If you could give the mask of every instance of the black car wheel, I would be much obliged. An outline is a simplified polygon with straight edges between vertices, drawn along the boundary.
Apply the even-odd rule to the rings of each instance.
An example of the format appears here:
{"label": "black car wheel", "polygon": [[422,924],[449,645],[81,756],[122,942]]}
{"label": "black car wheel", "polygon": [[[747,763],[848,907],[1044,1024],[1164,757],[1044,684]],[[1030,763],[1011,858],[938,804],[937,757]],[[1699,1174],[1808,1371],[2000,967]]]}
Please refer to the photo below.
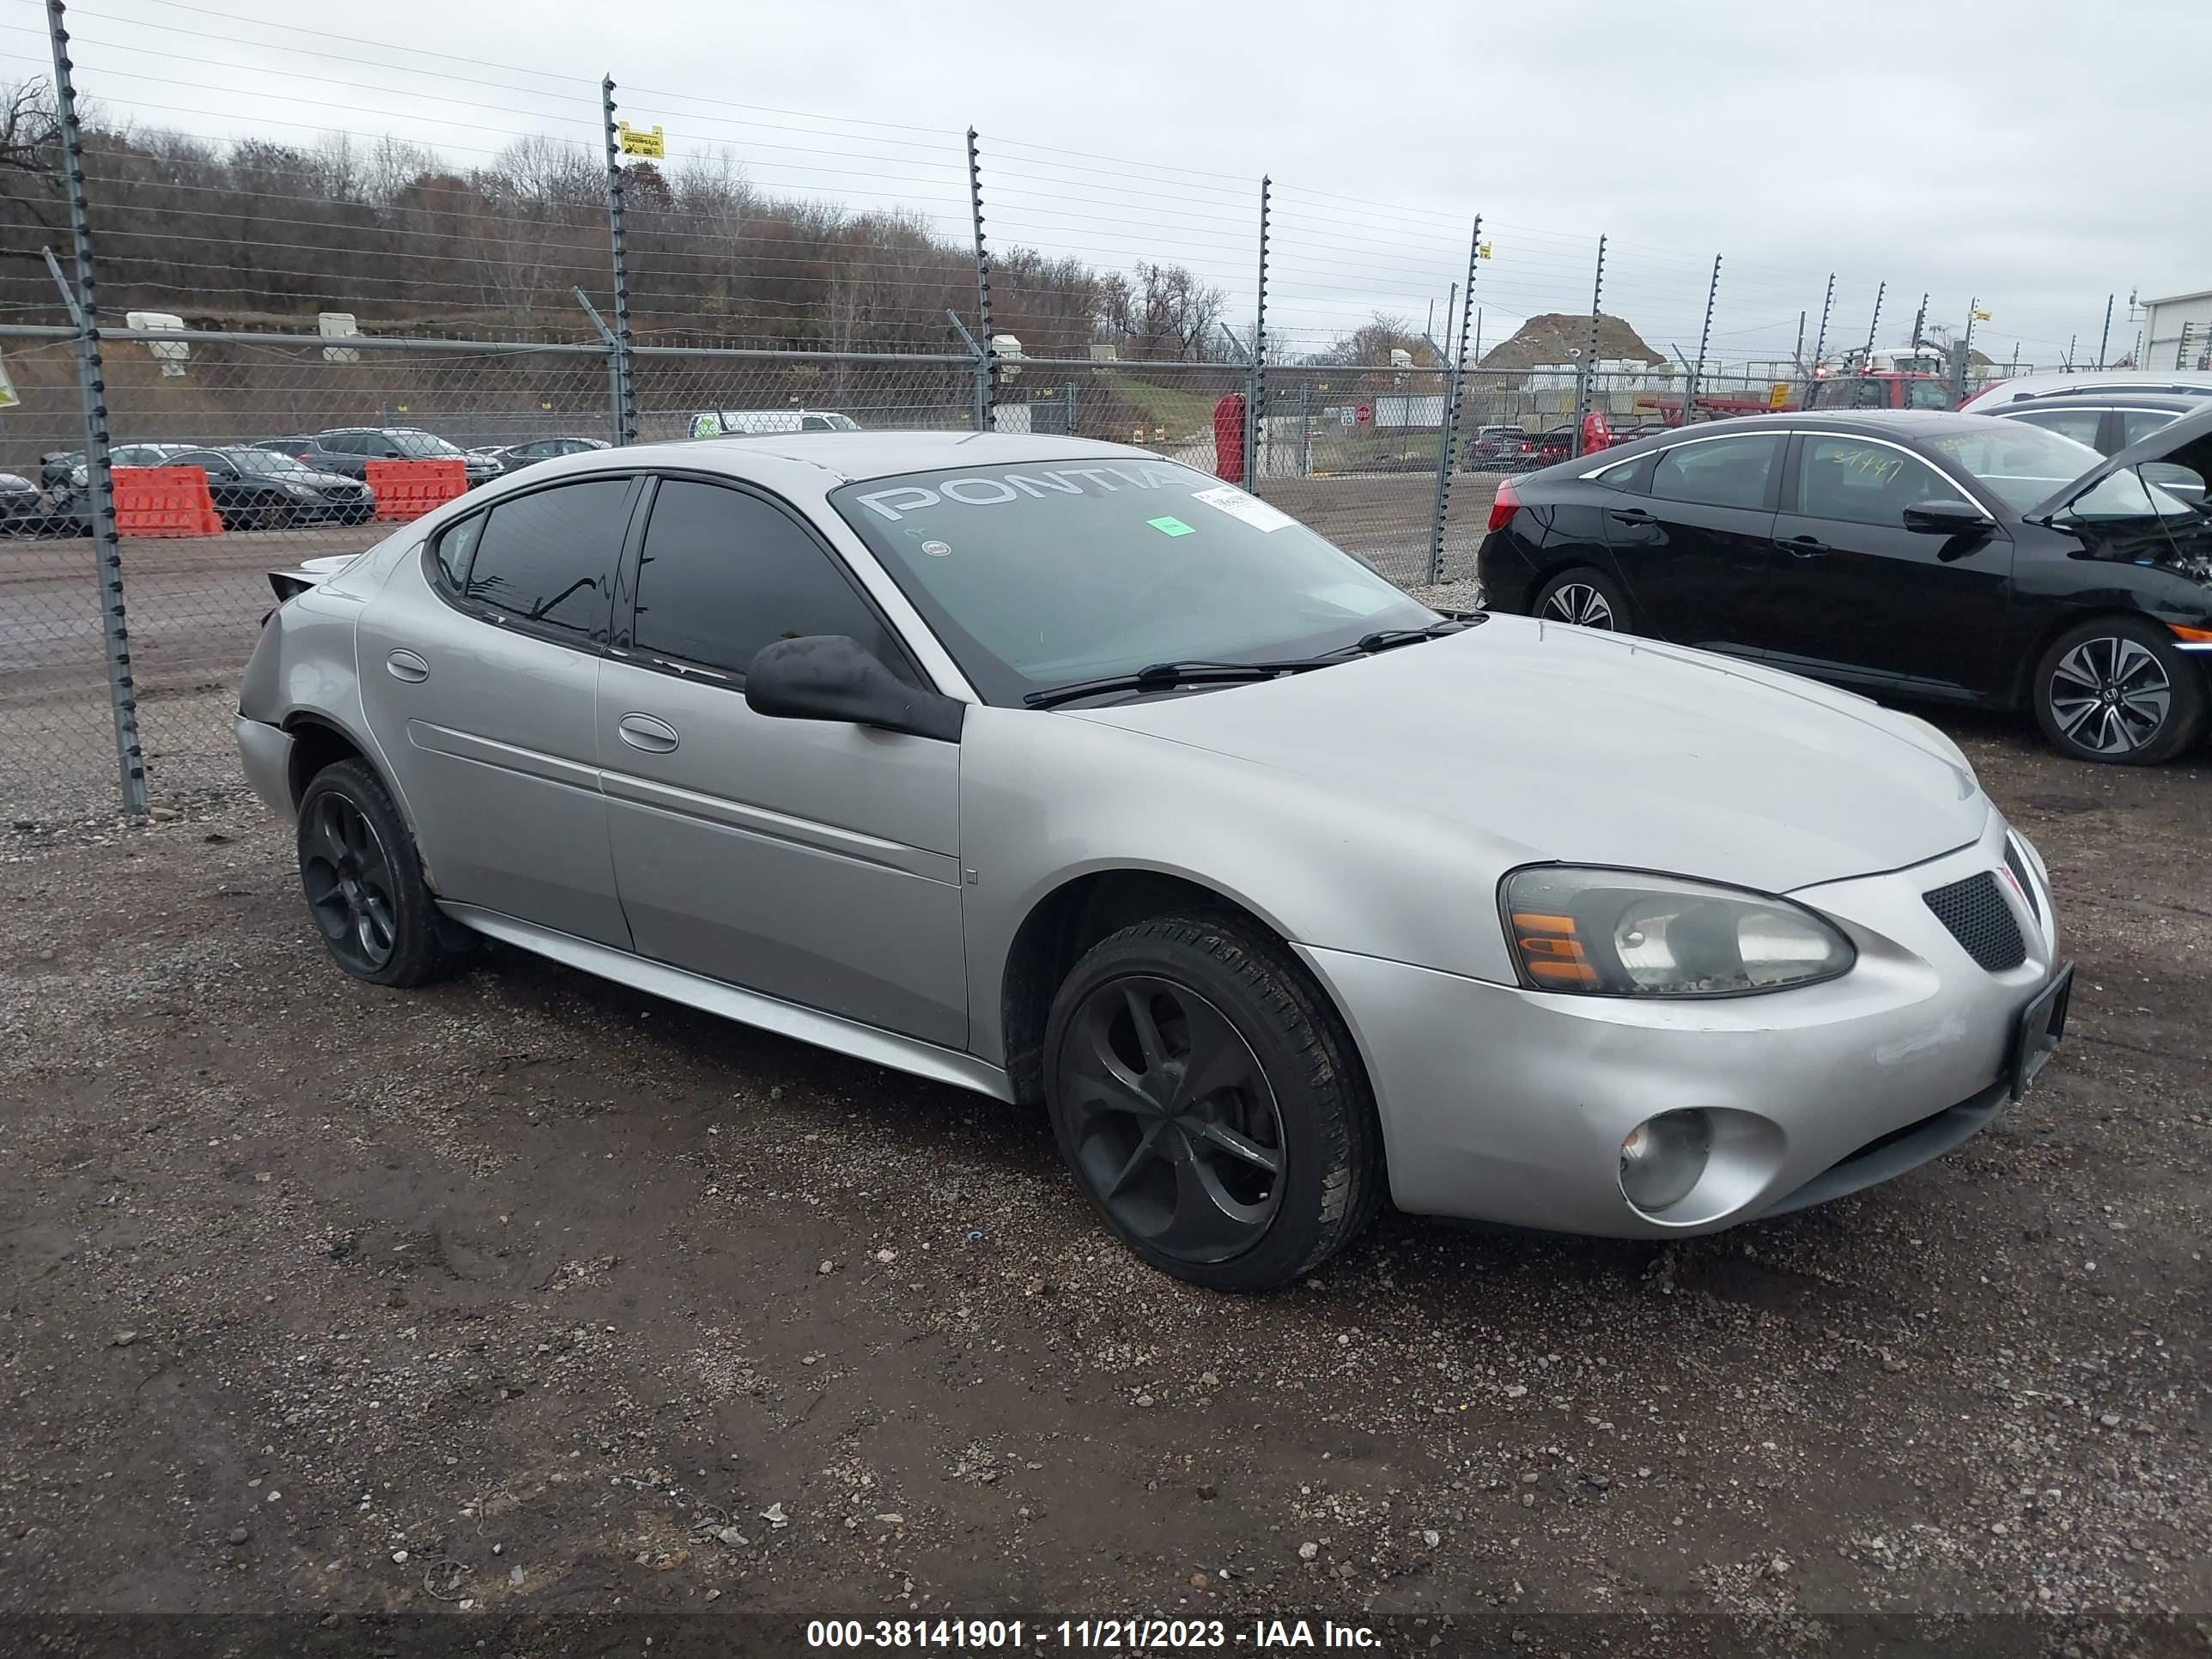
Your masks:
{"label": "black car wheel", "polygon": [[1608,631],[1633,631],[1630,602],[1613,579],[1594,568],[1582,567],[1559,573],[1547,580],[1537,592],[1529,614],[1541,619]]}
{"label": "black car wheel", "polygon": [[2194,745],[2205,733],[2209,707],[2203,675],[2162,627],[2126,616],[2092,619],[2062,635],[2047,650],[2036,668],[2032,698],[2039,725],[2054,746],[2075,757],[2106,763],[2148,765],[2163,763]]}
{"label": "black car wheel", "polygon": [[301,798],[297,826],[298,856],[308,910],[331,956],[348,974],[377,985],[406,988],[427,984],[454,970],[461,956],[447,943],[412,840],[387,791],[367,763],[356,759],[336,763],[316,775]]}
{"label": "black car wheel", "polygon": [[1085,954],[1056,995],[1045,1036],[1048,1103],[1060,1150],[1093,1205],[1137,1255],[1164,1273],[1212,1289],[1256,1292],[1292,1282],[1334,1254],[1367,1226],[1380,1200],[1383,1172],[1375,1110],[1348,1033],[1292,957],[1245,922],[1197,915],[1151,920],[1124,928]]}

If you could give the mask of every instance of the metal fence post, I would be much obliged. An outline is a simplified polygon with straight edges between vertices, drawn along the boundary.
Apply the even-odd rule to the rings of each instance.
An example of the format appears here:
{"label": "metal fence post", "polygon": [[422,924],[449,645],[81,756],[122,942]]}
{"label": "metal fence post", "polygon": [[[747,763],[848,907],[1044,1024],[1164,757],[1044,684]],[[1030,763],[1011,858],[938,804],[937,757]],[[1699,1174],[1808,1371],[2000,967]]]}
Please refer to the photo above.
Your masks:
{"label": "metal fence post", "polygon": [[984,226],[977,131],[971,126],[965,133],[972,223],[974,258],[977,292],[980,337],[974,401],[974,421],[978,432],[989,429],[994,397],[993,370],[994,343],[989,283],[989,264]]}
{"label": "metal fence post", "polygon": [[1577,392],[1571,453],[1578,458],[1583,453],[1583,430],[1591,410],[1595,386],[1607,236],[1601,234],[1598,240],[1594,278],[1592,308],[1587,348],[1581,372],[1577,376]]}
{"label": "metal fence post", "polygon": [[1954,404],[1963,402],[1966,394],[1966,386],[1971,373],[1972,344],[1978,301],[1978,295],[1970,298],[1967,322],[1963,336],[1959,342],[1953,372]]}
{"label": "metal fence post", "polygon": [[1711,327],[1717,301],[1717,285],[1723,257],[1717,253],[1712,267],[1697,359],[1684,401],[1684,423],[1688,425],[1693,420],[1695,402],[1700,386],[1710,343]]}
{"label": "metal fence post", "polygon": [[637,417],[633,374],[631,314],[624,221],[624,192],[617,127],[614,83],[610,74],[603,79],[603,129],[606,167],[606,195],[614,285],[615,335],[610,345],[611,421],[615,445],[625,446],[636,441]]}
{"label": "metal fence post", "polygon": [[[1446,518],[1456,442],[1457,427],[1481,233],[1481,215],[1474,218],[1469,246],[1466,285],[1461,299],[1462,309],[1457,326],[1456,348],[1449,372],[1443,396],[1426,579],[1429,586],[1441,584]],[[1447,316],[1448,333],[1453,320]]]}
{"label": "metal fence post", "polygon": [[1886,281],[1878,284],[1877,294],[1869,323],[1869,330],[1862,367],[1869,368],[1871,365],[1880,316],[1886,291]]}
{"label": "metal fence post", "polygon": [[1261,476],[1261,445],[1264,438],[1264,416],[1266,345],[1266,314],[1272,180],[1264,174],[1261,183],[1257,288],[1255,324],[1249,362],[1244,447],[1245,488],[1257,494]]}
{"label": "metal fence post", "polygon": [[1825,343],[1832,311],[1837,276],[1832,272],[1828,278],[1813,355],[1807,367],[1806,374],[1808,388],[1810,380],[1817,375],[1825,354]]}
{"label": "metal fence post", "polygon": [[1923,292],[1914,321],[1911,336],[1907,344],[1916,353],[1920,349],[1925,323],[1929,295]]}
{"label": "metal fence post", "polygon": [[147,784],[128,635],[114,496],[101,345],[97,323],[95,257],[85,182],[85,162],[63,0],[48,0],[47,18],[72,230],[76,283],[72,289],[50,250],[45,255],[76,325],[76,346],[84,421],[86,470],[94,513],[94,545],[112,724],[117,751],[120,809],[127,814],[143,814],[147,809]]}
{"label": "metal fence post", "polygon": [[2111,324],[2117,293],[2109,295],[2100,339],[2096,367],[2100,371],[2105,368],[2109,341]]}

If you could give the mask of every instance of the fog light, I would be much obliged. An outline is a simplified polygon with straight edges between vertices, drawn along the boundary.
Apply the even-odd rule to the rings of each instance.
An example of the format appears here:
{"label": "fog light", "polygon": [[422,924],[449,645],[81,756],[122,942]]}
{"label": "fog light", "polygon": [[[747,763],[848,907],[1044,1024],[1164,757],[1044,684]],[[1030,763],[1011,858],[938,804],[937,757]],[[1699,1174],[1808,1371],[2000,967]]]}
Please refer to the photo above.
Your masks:
{"label": "fog light", "polygon": [[1620,1177],[1623,1194],[1639,1210],[1648,1212],[1660,1212],[1679,1201],[1696,1186],[1706,1166],[1711,1146],[1711,1126],[1705,1112],[1697,1109],[1668,1111],[1638,1125],[1621,1143]]}

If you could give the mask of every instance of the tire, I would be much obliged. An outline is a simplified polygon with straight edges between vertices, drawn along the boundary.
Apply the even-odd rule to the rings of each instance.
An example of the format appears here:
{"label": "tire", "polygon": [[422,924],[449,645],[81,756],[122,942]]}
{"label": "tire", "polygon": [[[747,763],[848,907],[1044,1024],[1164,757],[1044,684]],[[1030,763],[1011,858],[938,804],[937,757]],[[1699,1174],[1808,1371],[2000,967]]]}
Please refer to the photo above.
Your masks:
{"label": "tire", "polygon": [[2208,699],[2203,674],[2161,627],[2138,617],[2112,616],[2091,619],[2059,635],[2037,663],[2030,695],[2037,721],[2053,746],[2073,758],[2107,764],[2151,765],[2166,762],[2197,744],[2208,729]]}
{"label": "tire", "polygon": [[1614,579],[1593,567],[1576,567],[1553,574],[1540,586],[1531,601],[1529,614],[1540,619],[1568,623],[1605,631],[1635,632],[1632,603]]}
{"label": "tire", "polygon": [[349,974],[372,984],[411,988],[430,983],[459,969],[465,954],[447,943],[412,839],[386,789],[367,763],[356,758],[334,763],[316,775],[303,793],[298,816],[297,843],[303,890],[310,916],[334,961]]}
{"label": "tire", "polygon": [[[1239,918],[1193,914],[1152,919],[1127,927],[1088,951],[1059,988],[1048,1022],[1044,1052],[1048,1105],[1061,1153],[1093,1206],[1137,1255],[1164,1273],[1212,1290],[1256,1293],[1292,1283],[1334,1255],[1369,1226],[1382,1200],[1384,1173],[1380,1130],[1364,1072],[1343,1023],[1287,950]],[[1186,1097],[1182,1085],[1194,1073],[1215,1086]]]}

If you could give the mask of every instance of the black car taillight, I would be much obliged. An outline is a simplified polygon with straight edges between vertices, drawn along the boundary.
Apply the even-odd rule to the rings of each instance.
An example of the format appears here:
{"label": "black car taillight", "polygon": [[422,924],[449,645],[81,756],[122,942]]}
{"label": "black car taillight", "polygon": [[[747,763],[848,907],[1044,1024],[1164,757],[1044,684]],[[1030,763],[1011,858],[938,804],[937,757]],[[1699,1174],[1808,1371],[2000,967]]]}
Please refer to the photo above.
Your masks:
{"label": "black car taillight", "polygon": [[1498,485],[1490,512],[1487,527],[1490,532],[1495,532],[1504,528],[1510,521],[1521,505],[1516,493],[1510,481],[1504,481]]}

